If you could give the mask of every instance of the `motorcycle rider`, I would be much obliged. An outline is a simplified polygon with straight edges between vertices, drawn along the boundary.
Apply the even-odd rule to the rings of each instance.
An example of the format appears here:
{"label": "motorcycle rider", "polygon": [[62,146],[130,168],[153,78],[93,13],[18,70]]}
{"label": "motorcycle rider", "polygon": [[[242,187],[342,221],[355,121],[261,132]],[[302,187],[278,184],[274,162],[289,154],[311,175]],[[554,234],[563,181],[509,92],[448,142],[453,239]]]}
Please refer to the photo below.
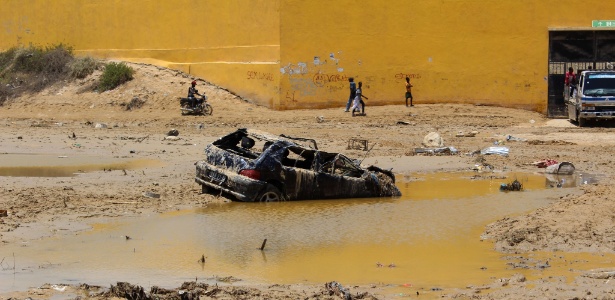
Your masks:
{"label": "motorcycle rider", "polygon": [[192,81],[191,86],[188,90],[188,98],[190,99],[191,103],[191,108],[193,109],[195,108],[196,100],[195,94],[201,96],[196,88],[196,81]]}

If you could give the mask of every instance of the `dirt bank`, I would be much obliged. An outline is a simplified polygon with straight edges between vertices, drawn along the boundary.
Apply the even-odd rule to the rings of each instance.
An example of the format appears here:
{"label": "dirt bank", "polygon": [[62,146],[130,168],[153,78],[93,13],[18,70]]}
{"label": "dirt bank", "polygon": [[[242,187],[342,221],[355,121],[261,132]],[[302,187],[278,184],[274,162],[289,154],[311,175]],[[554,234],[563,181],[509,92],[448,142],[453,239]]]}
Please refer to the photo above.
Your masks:
{"label": "dirt bank", "polygon": [[[254,105],[220,88],[199,80],[198,89],[207,94],[214,109],[213,116],[180,116],[177,96],[184,96],[192,78],[176,71],[143,64],[130,64],[136,71],[134,80],[114,90],[102,93],[83,92],[83,87],[92,82],[94,76],[68,85],[55,86],[41,93],[10,100],[0,108],[0,153],[45,154],[68,158],[86,156],[141,159],[157,162],[140,169],[123,168],[85,173],[77,177],[62,178],[3,177],[0,183],[0,210],[7,210],[7,216],[0,217],[0,238],[4,244],[87,229],[87,223],[95,219],[173,210],[227,200],[209,195],[201,195],[199,186],[194,183],[194,162],[200,158],[205,145],[220,136],[241,127],[254,128],[274,133],[315,138],[321,148],[344,152],[353,157],[362,157],[366,152],[359,150],[346,150],[349,138],[367,139],[374,146],[366,162],[374,163],[399,173],[470,170],[478,164],[489,165],[496,170],[525,171],[541,171],[530,163],[545,158],[572,162],[579,172],[595,174],[600,179],[598,183],[583,186],[580,193],[574,193],[525,216],[509,217],[488,226],[483,237],[495,240],[497,250],[505,252],[546,251],[580,251],[607,253],[615,251],[615,225],[612,182],[614,173],[612,151],[615,141],[612,127],[578,128],[565,120],[550,120],[535,112],[495,107],[467,105],[422,105],[418,94],[415,107],[404,107],[401,88],[399,105],[375,107],[367,106],[365,117],[355,117],[343,112],[344,98],[340,97],[340,108],[317,110],[275,111]],[[493,285],[441,293],[449,297],[529,299],[583,297],[588,298],[615,297],[608,276],[580,277],[575,282],[547,279],[530,282],[522,278],[496,279]],[[459,156],[415,156],[414,152],[428,132],[439,132],[446,145],[459,149]],[[246,294],[257,298],[297,298],[294,288],[257,287]],[[502,142],[511,149],[509,156],[489,155],[480,158],[472,153],[491,145],[495,141]],[[388,297],[379,293],[380,286],[356,287],[356,292],[367,291],[381,299]],[[143,107],[127,111],[127,104],[135,98],[145,101]],[[165,140],[166,133],[173,128],[180,131],[179,140]],[[323,286],[304,286],[310,293],[300,295],[307,297],[321,290]],[[34,297],[28,291],[10,294],[16,298]],[[51,297],[54,290],[48,289],[35,298]],[[143,197],[148,192],[159,194],[160,198]],[[473,131],[479,132],[473,137],[462,136]]]}

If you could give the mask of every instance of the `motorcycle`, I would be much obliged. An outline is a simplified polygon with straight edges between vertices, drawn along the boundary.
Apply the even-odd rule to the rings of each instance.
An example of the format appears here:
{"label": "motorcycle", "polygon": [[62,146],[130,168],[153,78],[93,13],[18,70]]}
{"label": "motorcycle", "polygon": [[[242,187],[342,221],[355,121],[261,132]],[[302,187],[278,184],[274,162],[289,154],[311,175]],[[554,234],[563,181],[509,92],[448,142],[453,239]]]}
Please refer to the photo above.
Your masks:
{"label": "motorcycle", "polygon": [[213,111],[213,107],[207,102],[207,97],[203,94],[200,98],[196,98],[194,107],[191,106],[192,102],[191,98],[180,98],[180,103],[182,115],[193,114],[198,115],[196,114],[207,115],[212,115]]}

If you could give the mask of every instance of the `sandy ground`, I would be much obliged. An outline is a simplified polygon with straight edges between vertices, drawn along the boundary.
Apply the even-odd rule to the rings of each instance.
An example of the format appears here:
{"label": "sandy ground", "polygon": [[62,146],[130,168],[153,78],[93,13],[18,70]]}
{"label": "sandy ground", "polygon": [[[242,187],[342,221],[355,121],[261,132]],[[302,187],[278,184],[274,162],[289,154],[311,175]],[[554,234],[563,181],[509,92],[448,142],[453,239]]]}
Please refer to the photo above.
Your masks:
{"label": "sandy ground", "polygon": [[[400,105],[366,107],[367,116],[355,117],[343,112],[344,100],[342,96],[339,108],[316,110],[273,111],[250,103],[223,89],[199,80],[198,89],[207,94],[214,109],[213,116],[180,116],[177,97],[185,94],[191,78],[180,72],[143,64],[130,64],[136,71],[136,79],[114,90],[103,93],[83,92],[95,80],[96,74],[79,82],[51,88],[42,93],[9,100],[0,110],[0,155],[8,153],[42,153],[65,157],[95,156],[113,158],[150,159],[163,162],[164,166],[150,165],[146,168],[89,172],[69,179],[61,178],[3,177],[0,183],[0,210],[7,210],[7,216],[0,216],[0,245],[67,233],[65,224],[71,224],[72,230],[85,230],[88,223],[95,219],[165,211],[228,200],[200,194],[200,187],[194,183],[194,162],[199,159],[206,144],[237,128],[254,128],[274,133],[313,138],[319,142],[319,148],[343,152],[352,157],[364,157],[365,151],[346,149],[350,138],[366,139],[373,147],[364,163],[373,163],[398,173],[470,170],[478,164],[492,165],[495,170],[538,171],[531,163],[543,159],[572,162],[578,171],[600,175],[600,183],[584,185],[579,193],[573,193],[527,215],[500,220],[486,227],[483,238],[494,239],[497,250],[502,252],[553,251],[611,253],[615,252],[615,205],[612,185],[615,136],[611,127],[578,128],[566,120],[551,120],[538,113],[507,108],[467,105],[423,105],[418,94],[415,107],[404,107],[400,93]],[[615,285],[609,281],[615,273],[610,270],[589,270],[572,282],[552,278],[528,282],[522,276],[495,279],[492,285],[443,292],[442,297],[469,299],[544,299],[548,298],[615,299]],[[207,297],[219,299],[340,299],[323,285],[279,286],[230,288],[208,293]],[[422,146],[423,139],[429,132],[439,132],[446,146],[454,146],[460,154],[451,156],[426,156],[414,154],[414,149]],[[3,298],[51,298],[56,290],[50,287],[3,294]],[[492,145],[495,141],[503,141],[510,150],[510,156],[490,155],[480,157],[471,153]],[[383,299],[378,286],[354,287],[349,287],[355,299]],[[135,98],[146,101],[142,108],[127,110],[126,105]],[[171,128],[180,131],[179,140],[164,140]],[[95,290],[85,285],[67,287],[77,293]],[[142,195],[148,192],[160,194],[161,198],[147,198]],[[474,137],[457,135],[477,131]],[[97,298],[109,298],[115,295],[101,294]],[[505,141],[508,134],[518,140]],[[107,128],[95,128],[102,123]]]}

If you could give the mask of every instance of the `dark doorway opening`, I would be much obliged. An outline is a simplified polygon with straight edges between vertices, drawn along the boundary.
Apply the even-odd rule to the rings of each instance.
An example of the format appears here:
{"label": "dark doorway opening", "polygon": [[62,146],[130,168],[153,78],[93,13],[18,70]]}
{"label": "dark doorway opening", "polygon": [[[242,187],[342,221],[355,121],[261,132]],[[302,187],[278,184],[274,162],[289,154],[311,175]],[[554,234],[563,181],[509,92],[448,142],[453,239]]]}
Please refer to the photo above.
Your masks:
{"label": "dark doorway opening", "polygon": [[608,65],[615,61],[615,30],[608,30],[589,29],[585,30],[553,30],[549,31],[549,49],[548,104],[547,111],[548,117],[557,118],[564,118],[568,116],[566,106],[564,100],[564,78],[569,66],[573,68],[575,73],[589,69],[607,69]]}

